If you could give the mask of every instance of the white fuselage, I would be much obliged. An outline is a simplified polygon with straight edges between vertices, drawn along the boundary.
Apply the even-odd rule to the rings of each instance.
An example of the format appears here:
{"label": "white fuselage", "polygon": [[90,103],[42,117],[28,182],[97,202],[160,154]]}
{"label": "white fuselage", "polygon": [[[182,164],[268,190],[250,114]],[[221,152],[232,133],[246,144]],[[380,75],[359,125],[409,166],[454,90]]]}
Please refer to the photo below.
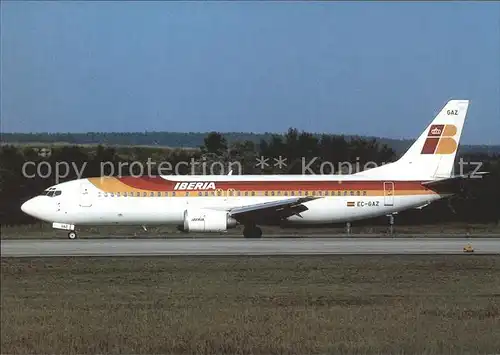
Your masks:
{"label": "white fuselage", "polygon": [[[44,221],[80,225],[182,225],[185,211],[191,209],[228,210],[232,208],[285,199],[291,196],[315,196],[320,198],[303,203],[308,210],[287,218],[286,222],[290,224],[325,224],[371,218],[425,205],[443,197],[431,190],[421,188],[413,190],[398,190],[398,184],[403,184],[396,181],[369,181],[370,189],[366,190],[359,183],[368,182],[352,175],[339,180],[302,176],[275,176],[273,180],[260,176],[222,176],[208,178],[218,183],[232,182],[271,183],[275,185],[272,190],[258,191],[220,190],[216,193],[204,190],[181,190],[173,191],[173,187],[159,192],[146,189],[119,192],[120,188],[111,191],[108,185],[97,186],[84,179],[67,182],[56,185],[52,188],[62,192],[57,196],[37,196],[23,205],[24,211]],[[199,181],[200,177],[167,177],[172,186],[179,181]],[[321,189],[314,189],[314,184],[323,183]],[[288,186],[292,183],[296,184],[292,191]],[[420,186],[418,182],[414,182],[414,186]],[[207,181],[207,175],[202,178]],[[280,190],[281,183],[284,187]]]}

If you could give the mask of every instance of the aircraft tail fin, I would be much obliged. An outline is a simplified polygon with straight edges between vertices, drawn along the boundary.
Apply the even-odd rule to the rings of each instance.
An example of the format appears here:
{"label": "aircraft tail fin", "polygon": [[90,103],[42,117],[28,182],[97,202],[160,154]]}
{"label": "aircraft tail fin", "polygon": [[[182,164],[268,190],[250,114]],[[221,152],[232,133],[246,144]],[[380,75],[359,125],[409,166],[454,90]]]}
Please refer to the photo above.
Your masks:
{"label": "aircraft tail fin", "polygon": [[424,179],[433,180],[437,179],[448,178],[452,176],[455,159],[469,105],[469,100],[450,100],[442,109],[419,137],[398,161],[359,173],[365,175],[373,175],[381,173],[399,176],[412,177],[416,179]]}

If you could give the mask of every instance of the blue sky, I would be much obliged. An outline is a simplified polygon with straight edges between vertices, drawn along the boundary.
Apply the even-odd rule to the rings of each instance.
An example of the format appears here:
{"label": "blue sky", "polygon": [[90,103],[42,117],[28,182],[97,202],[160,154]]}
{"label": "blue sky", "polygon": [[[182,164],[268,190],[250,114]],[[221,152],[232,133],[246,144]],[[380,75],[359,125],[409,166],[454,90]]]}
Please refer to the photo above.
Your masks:
{"label": "blue sky", "polygon": [[415,138],[448,100],[468,98],[472,100],[462,142],[472,144],[500,144],[500,2],[398,2],[185,2],[47,2],[1,1],[1,130],[6,132],[169,131],[209,131],[284,132],[290,127],[316,132],[371,135],[395,138]]}

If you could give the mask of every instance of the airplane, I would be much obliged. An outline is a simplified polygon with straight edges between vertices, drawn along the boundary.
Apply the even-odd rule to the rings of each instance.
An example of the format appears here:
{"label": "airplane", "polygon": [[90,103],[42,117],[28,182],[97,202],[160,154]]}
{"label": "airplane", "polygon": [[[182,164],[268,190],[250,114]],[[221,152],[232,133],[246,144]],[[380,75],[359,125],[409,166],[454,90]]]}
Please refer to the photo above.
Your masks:
{"label": "airplane", "polygon": [[239,225],[243,226],[243,237],[248,238],[262,238],[261,226],[270,225],[291,226],[304,224],[319,225],[350,222],[379,216],[392,215],[405,210],[424,207],[435,201],[455,195],[456,181],[467,177],[462,175],[453,176],[453,167],[470,100],[449,100],[420,136],[398,160],[370,169],[346,175],[221,175],[201,175],[179,176],[172,175],[115,177],[111,176],[91,177],[64,182],[50,187],[37,196],[30,199],[21,206],[23,212],[36,218],[51,223],[53,228],[68,231],[68,238],[77,239],[76,226],[130,225],[134,226],[173,225],[182,232],[223,233]]}

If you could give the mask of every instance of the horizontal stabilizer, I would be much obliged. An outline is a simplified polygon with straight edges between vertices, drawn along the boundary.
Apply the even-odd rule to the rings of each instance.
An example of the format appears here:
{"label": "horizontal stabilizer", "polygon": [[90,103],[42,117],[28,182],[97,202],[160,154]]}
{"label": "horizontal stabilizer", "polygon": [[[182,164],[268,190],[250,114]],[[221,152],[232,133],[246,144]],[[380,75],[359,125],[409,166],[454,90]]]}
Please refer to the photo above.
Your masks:
{"label": "horizontal stabilizer", "polygon": [[414,208],[417,209],[421,210],[426,207],[430,205],[430,203],[427,203],[420,206]]}
{"label": "horizontal stabilizer", "polygon": [[447,178],[430,181],[424,182],[421,184],[439,193],[454,193],[458,191],[462,188],[464,183],[467,181],[479,179],[483,176],[489,174],[488,172],[477,172],[473,174],[458,175]]}

